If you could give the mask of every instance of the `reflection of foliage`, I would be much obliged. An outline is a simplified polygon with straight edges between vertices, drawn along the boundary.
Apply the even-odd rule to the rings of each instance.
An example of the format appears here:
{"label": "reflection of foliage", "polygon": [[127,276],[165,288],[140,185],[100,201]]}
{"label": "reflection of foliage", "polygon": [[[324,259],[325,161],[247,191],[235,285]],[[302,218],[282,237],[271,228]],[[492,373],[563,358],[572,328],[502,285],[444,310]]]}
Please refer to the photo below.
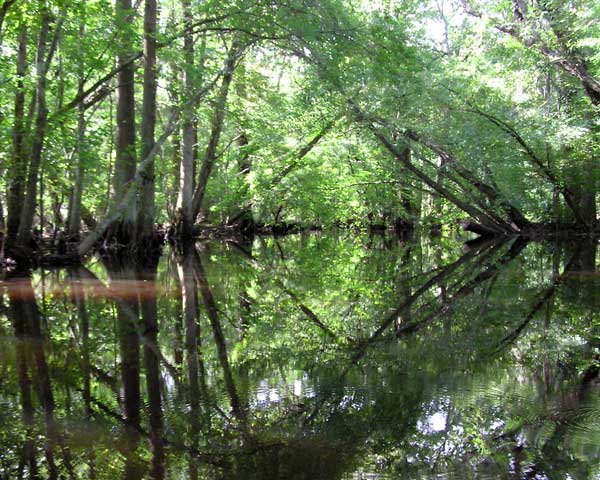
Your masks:
{"label": "reflection of foliage", "polygon": [[[360,470],[409,478],[447,472],[451,478],[504,477],[509,470],[587,479],[597,470],[600,440],[595,381],[598,369],[598,316],[591,303],[576,303],[575,290],[595,282],[595,273],[582,269],[589,252],[551,251],[547,245],[490,244],[461,255],[456,244],[446,240],[400,244],[385,238],[341,237],[319,234],[256,240],[253,245],[211,244],[204,246],[196,266],[165,256],[157,270],[159,336],[155,345],[138,324],[141,345],[150,345],[160,356],[162,435],[167,441],[167,471],[174,477],[196,472],[199,478],[342,478]],[[134,427],[135,441],[122,415],[123,384],[118,319],[132,298],[148,302],[148,283],[137,279],[118,281],[96,264],[83,284],[75,272],[35,272],[32,278],[2,284],[10,293],[2,324],[0,404],[2,411],[0,469],[9,477],[19,470],[27,438],[33,439],[39,472],[46,474],[45,445],[51,442],[57,468],[81,478],[115,478],[125,469],[148,471],[155,455],[148,414]],[[190,351],[186,345],[189,325],[182,321],[182,279],[206,280],[217,309],[201,305],[197,379],[190,377]],[[11,313],[17,300],[36,301],[45,348],[35,350],[37,339],[17,338],[11,333],[21,321]],[[42,354],[49,367],[56,433],[52,437],[36,365]],[[18,359],[29,365],[33,420],[29,423],[22,403],[25,390]],[[143,378],[148,375],[144,362],[138,373],[146,410],[152,408]],[[216,340],[215,318],[223,332],[224,344]],[[84,318],[75,301],[84,298]],[[85,380],[90,381],[90,399],[86,401]],[[173,275],[178,267],[184,276]]]}

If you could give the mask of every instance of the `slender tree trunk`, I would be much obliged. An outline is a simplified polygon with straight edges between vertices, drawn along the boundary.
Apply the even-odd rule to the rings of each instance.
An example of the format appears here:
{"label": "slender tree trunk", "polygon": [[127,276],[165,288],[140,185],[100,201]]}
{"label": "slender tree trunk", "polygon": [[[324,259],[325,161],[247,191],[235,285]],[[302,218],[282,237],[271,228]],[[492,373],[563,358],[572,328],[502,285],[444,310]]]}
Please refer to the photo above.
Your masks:
{"label": "slender tree trunk", "polygon": [[[168,203],[167,206],[169,218],[172,223],[176,223],[177,207],[180,189],[180,168],[182,159],[181,152],[181,140],[180,129],[176,128],[172,136],[170,144],[172,150],[172,154],[171,158],[173,167],[172,172],[173,184],[173,188],[169,193]],[[178,103],[176,99],[174,103]]]}
{"label": "slender tree trunk", "polygon": [[[79,237],[81,222],[81,212],[83,183],[84,169],[83,165],[85,157],[85,108],[83,104],[79,104],[78,109],[77,136],[76,151],[77,159],[77,163],[75,171],[75,178],[70,205],[67,233],[70,238],[77,240]],[[82,93],[84,89],[85,75],[85,65],[83,51],[83,44],[85,37],[85,23],[81,22],[79,28],[79,40],[80,44],[79,55],[79,64],[78,95]]]}
{"label": "slender tree trunk", "polygon": [[27,289],[31,288],[31,293],[32,299],[28,299],[23,302],[24,314],[28,319],[30,326],[30,334],[32,338],[33,354],[35,365],[35,369],[36,385],[39,397],[44,413],[44,417],[46,429],[45,452],[48,465],[49,474],[49,478],[58,479],[58,468],[55,463],[55,448],[59,443],[59,435],[54,416],[55,404],[48,364],[46,358],[40,323],[40,313],[34,299],[33,287],[28,282]]}
{"label": "slender tree trunk", "polygon": [[217,150],[218,145],[223,126],[227,99],[237,60],[243,49],[238,41],[234,40],[226,58],[223,76],[213,115],[211,126],[211,133],[200,171],[197,185],[193,195],[192,208],[192,218],[196,218],[199,213],[206,190],[209,178],[216,160]]}
{"label": "slender tree trunk", "polygon": [[[189,238],[195,218],[192,207],[192,202],[194,187],[195,156],[194,155],[196,138],[194,117],[196,104],[188,103],[184,109],[183,114],[182,137],[182,155],[179,176],[179,188],[176,218],[178,233],[182,238]],[[184,36],[184,98],[191,98],[194,87],[194,42],[191,32],[187,32]],[[192,22],[191,8],[189,0],[183,0],[184,22],[187,28]]]}
{"label": "slender tree trunk", "polygon": [[[144,76],[141,133],[141,159],[146,158],[154,146],[155,140],[157,79],[156,64],[156,51],[157,5],[156,0],[146,0],[144,14]],[[154,161],[150,161],[146,169],[142,180],[141,191],[141,201],[144,207],[139,209],[138,216],[138,237],[142,243],[151,244],[154,234],[155,202],[155,184]]]}
{"label": "slender tree trunk", "polygon": [[[46,59],[48,38],[51,19],[47,6],[43,5],[42,22],[38,39],[36,59],[36,75],[37,79],[36,96],[37,111],[31,151],[31,156],[27,178],[26,192],[18,233],[18,241],[23,244],[28,243],[31,237],[31,232],[35,210],[37,191],[38,177],[41,163],[46,130],[48,112],[46,102],[46,83],[49,64],[51,60],[52,49]],[[54,34],[56,43],[59,34],[58,27]]]}
{"label": "slender tree trunk", "polygon": [[[174,327],[173,356],[175,364],[178,368],[182,368],[184,351],[183,328],[184,320],[182,296],[176,294],[173,304],[173,309],[171,314],[172,318],[179,319],[175,323]],[[174,266],[174,268],[168,268],[170,275],[174,282],[173,290],[179,292],[183,292],[176,261],[175,260],[175,256],[173,255],[169,264]]]}
{"label": "slender tree trunk", "polygon": [[111,196],[114,194],[112,182],[113,174],[113,155],[115,148],[115,139],[116,135],[114,134],[116,130],[114,123],[116,120],[114,113],[114,109],[115,97],[112,93],[113,89],[111,89],[109,95],[109,125],[111,134],[109,135],[108,164],[108,171],[106,189],[106,201],[104,211],[104,213],[108,212],[111,204]]}
{"label": "slender tree trunk", "polygon": [[[252,162],[249,150],[249,137],[241,120],[237,128],[238,162],[238,171],[243,183],[241,187],[240,193],[243,198],[247,197],[249,186],[248,179],[251,172]],[[239,81],[236,84],[236,93],[239,101],[243,102],[247,100],[247,83],[245,61],[240,61],[238,68],[238,77]],[[242,231],[248,232],[254,229],[254,222],[251,209],[242,207],[242,211],[236,217],[241,225]]]}
{"label": "slender tree trunk", "polygon": [[17,80],[17,87],[15,95],[14,118],[12,144],[13,148],[12,155],[12,166],[7,198],[7,240],[11,242],[17,239],[23,202],[23,193],[27,167],[24,155],[24,147],[25,125],[24,119],[25,97],[25,88],[24,81],[26,73],[27,47],[28,38],[26,25],[22,25],[20,29],[17,50],[16,72]]}
{"label": "slender tree trunk", "polygon": [[[129,316],[127,312],[123,312],[121,307],[117,304],[117,311],[119,326],[119,332],[120,350],[122,362],[121,366],[123,387],[123,410],[124,418],[133,426],[138,426],[140,421],[140,383],[139,379],[140,367],[139,353],[140,345],[139,339],[133,320]],[[131,302],[130,306],[133,311],[137,311],[137,305]]]}
{"label": "slender tree trunk", "polygon": [[596,175],[593,173],[598,169],[597,164],[597,160],[591,155],[586,162],[586,171],[588,174],[583,183],[583,186],[579,201],[579,205],[582,217],[588,229],[593,230],[597,225],[597,220],[596,195],[597,191],[596,186]]}
{"label": "slender tree trunk", "polygon": [[[584,164],[583,179],[579,201],[579,205],[582,217],[587,227],[590,231],[595,229],[598,224],[597,217],[596,196],[597,198],[598,184],[597,175],[599,171],[598,163],[599,157],[596,149],[590,149]],[[600,127],[598,127],[593,115],[588,114],[586,117],[596,138],[600,139]]]}
{"label": "slender tree trunk", "polygon": [[[173,166],[169,173],[171,173],[173,180],[172,185],[173,187],[168,196],[167,201],[168,218],[172,225],[176,225],[181,217],[177,210],[179,198],[181,192],[180,171],[182,164],[182,153],[181,130],[180,126],[174,129],[170,144],[172,149],[171,162]],[[173,58],[169,64],[169,77],[167,83],[167,87],[171,104],[171,115],[178,110],[181,100],[181,83],[179,79],[182,74],[182,69]],[[175,18],[171,16],[168,27],[175,28],[176,22]]]}
{"label": "slender tree trunk", "polygon": [[[398,283],[400,285],[399,290],[399,297],[405,301],[411,297],[412,293],[410,278],[413,272],[411,272],[410,268],[412,257],[413,244],[409,242],[403,249],[401,259],[402,267],[401,272],[401,276]],[[401,311],[395,322],[395,330],[398,331],[406,324],[410,323],[412,319],[412,309],[410,305],[405,309]]]}
{"label": "slender tree trunk", "polygon": [[300,165],[300,160],[301,160],[312,151],[312,150],[328,132],[330,132],[338,120],[340,118],[335,118],[324,125],[320,131],[306,144],[294,153],[287,166],[282,169],[273,179],[270,186],[272,188],[279,184],[287,175]]}
{"label": "slender tree trunk", "polygon": [[[4,207],[1,194],[0,195],[0,230],[4,232],[5,232],[6,223],[5,222],[5,218]],[[0,172],[0,175],[4,176],[4,172]],[[0,255],[1,259],[2,255]]]}
{"label": "slender tree trunk", "polygon": [[83,398],[85,409],[85,415],[91,418],[92,413],[91,404],[91,388],[89,334],[89,317],[86,306],[85,294],[83,288],[83,284],[81,281],[82,276],[79,270],[70,270],[71,280],[71,290],[72,300],[77,309],[77,313],[80,324],[79,326],[81,334],[81,354],[83,382]]}
{"label": "slender tree trunk", "polygon": [[[134,179],[136,168],[135,139],[136,139],[135,122],[134,74],[135,70],[133,63],[127,63],[132,54],[131,38],[124,27],[131,19],[132,0],[116,0],[115,8],[116,12],[116,27],[119,32],[117,40],[118,48],[117,62],[119,66],[125,65],[119,72],[117,78],[116,133],[116,158],[113,177],[114,197],[114,202],[119,203],[124,197],[130,183]],[[130,244],[135,238],[135,227],[137,202],[134,197],[127,205],[119,219],[112,226],[110,233],[116,237],[118,241],[126,245]]]}
{"label": "slender tree trunk", "polygon": [[[400,181],[398,191],[398,199],[402,209],[402,213],[399,218],[395,219],[395,226],[398,232],[411,231],[414,227],[415,221],[418,221],[420,214],[420,209],[416,201],[415,194],[408,184],[408,173],[405,167],[400,167]],[[410,149],[407,145],[401,152],[404,158],[405,157],[407,162],[411,162],[411,153]]]}

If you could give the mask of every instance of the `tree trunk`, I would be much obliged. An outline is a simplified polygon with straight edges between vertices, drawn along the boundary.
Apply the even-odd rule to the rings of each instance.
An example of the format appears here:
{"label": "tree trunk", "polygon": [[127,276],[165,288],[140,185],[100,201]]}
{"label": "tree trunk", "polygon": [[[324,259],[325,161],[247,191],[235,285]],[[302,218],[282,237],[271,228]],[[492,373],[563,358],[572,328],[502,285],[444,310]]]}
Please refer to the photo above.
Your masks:
{"label": "tree trunk", "polygon": [[216,103],[211,126],[211,133],[201,168],[196,188],[194,192],[192,204],[192,213],[194,220],[199,213],[205,194],[208,181],[216,160],[217,149],[223,126],[226,104],[230,86],[238,57],[244,49],[236,39],[232,45],[225,61],[225,66],[221,85]]}
{"label": "tree trunk", "polygon": [[196,253],[194,257],[194,265],[195,275],[200,291],[201,297],[210,321],[219,360],[223,373],[226,389],[228,393],[232,412],[238,421],[240,429],[246,441],[250,440],[246,413],[242,406],[233,377],[232,371],[229,363],[226,342],[221,325],[217,306],[200,259]]}
{"label": "tree trunk", "polygon": [[[154,140],[156,120],[156,99],[157,83],[156,60],[156,39],[157,7],[156,0],[146,0],[144,15],[144,77],[141,134],[141,158],[146,158],[154,146]],[[154,161],[150,161],[146,168],[141,187],[141,199],[145,208],[140,208],[138,214],[138,237],[141,243],[151,245],[154,235],[155,201],[155,184]]]}
{"label": "tree trunk", "polygon": [[[5,219],[4,206],[2,200],[1,193],[0,196],[0,231],[5,232]],[[5,172],[3,170],[0,174],[1,175],[3,176]],[[0,257],[1,259],[1,254]]]}
{"label": "tree trunk", "polygon": [[[192,203],[194,186],[195,160],[194,154],[196,137],[194,116],[196,107],[195,103],[187,103],[183,113],[182,138],[182,155],[179,176],[179,190],[176,211],[176,222],[179,236],[186,238],[190,237],[195,218],[193,214]],[[191,98],[194,87],[194,47],[193,34],[186,31],[184,38],[184,98]],[[192,24],[191,8],[189,0],[183,0],[184,20],[186,27]]]}
{"label": "tree trunk", "polygon": [[[71,300],[76,306],[81,338],[81,365],[83,386],[82,390],[84,406],[84,411],[86,420],[91,421],[93,413],[91,406],[92,399],[91,386],[90,338],[89,340],[90,320],[86,305],[86,295],[84,289],[82,270],[81,268],[69,270],[71,293]],[[96,479],[96,474],[94,462],[94,453],[92,450],[88,455],[89,479]]]}
{"label": "tree trunk", "polygon": [[62,21],[56,26],[51,48],[47,48],[51,18],[47,6],[44,5],[42,12],[42,22],[38,39],[36,59],[36,75],[37,79],[36,94],[36,102],[37,110],[34,133],[32,141],[31,156],[27,178],[26,192],[18,233],[18,241],[23,244],[30,241],[36,202],[38,178],[42,158],[48,115],[46,100],[46,83],[49,66],[59,38]]}
{"label": "tree trunk", "polygon": [[[76,145],[77,163],[75,173],[75,180],[70,205],[67,233],[69,237],[76,240],[79,236],[81,221],[81,212],[83,181],[83,177],[84,173],[83,164],[85,157],[85,108],[83,104],[79,104],[78,108],[77,141]],[[81,22],[79,29],[79,39],[80,43],[79,56],[80,54],[79,64],[78,95],[82,93],[84,89],[85,75],[83,49],[82,47],[85,36],[85,23]]]}
{"label": "tree trunk", "polygon": [[[130,207],[131,203],[135,202],[136,195],[147,165],[152,160],[164,143],[179,125],[180,110],[174,110],[171,114],[162,134],[156,141],[154,146],[148,154],[146,158],[141,161],[134,172],[134,177],[124,192],[123,197],[119,202],[114,202],[110,205],[107,213],[102,221],[97,223],[95,228],[79,245],[77,249],[77,255],[82,256],[89,252],[94,245],[105,233],[109,227],[119,221]],[[221,71],[214,79],[201,89],[190,99],[186,102],[197,102],[212,89],[213,86],[222,75]]]}
{"label": "tree trunk", "polygon": [[[402,209],[402,213],[400,217],[395,220],[395,227],[398,233],[403,232],[412,231],[414,228],[415,221],[418,221],[420,216],[420,205],[418,205],[414,193],[408,184],[407,178],[409,175],[405,168],[401,166],[400,169],[400,181],[398,191],[398,199]],[[409,162],[411,161],[411,153],[410,149],[407,145],[401,152],[402,156]]]}
{"label": "tree trunk", "polygon": [[484,225],[498,233],[513,233],[512,228],[507,224],[499,223],[487,213],[482,211],[457,197],[454,193],[434,181],[422,171],[413,165],[405,155],[379,131],[369,124],[368,127],[388,151],[393,154],[398,161],[410,172],[443,197],[452,203],[461,210],[470,215]]}
{"label": "tree trunk", "polygon": [[[236,219],[242,234],[247,235],[253,234],[255,229],[255,224],[251,208],[244,207],[243,204],[248,197],[250,185],[248,180],[252,167],[252,161],[249,149],[249,140],[248,135],[244,128],[243,121],[241,121],[237,128],[238,162],[238,170],[239,176],[242,182],[239,192],[241,199],[241,211],[233,217]],[[240,62],[238,69],[238,78],[241,80],[236,83],[236,93],[239,101],[243,102],[247,100],[247,91],[246,87],[248,82],[244,62]],[[227,223],[233,223],[230,219]]]}
{"label": "tree trunk", "polygon": [[12,166],[7,198],[7,241],[11,242],[16,239],[19,228],[21,214],[23,202],[23,192],[27,168],[24,156],[24,143],[25,125],[24,121],[25,91],[24,79],[26,74],[27,46],[28,35],[26,26],[22,25],[20,30],[17,51],[16,71],[17,81],[17,87],[15,95],[15,99],[13,133],[12,144],[13,148],[12,153]]}
{"label": "tree trunk", "polygon": [[[116,156],[113,180],[115,203],[119,203],[124,197],[130,182],[132,182],[135,175],[136,167],[135,142],[136,135],[135,128],[134,65],[128,61],[132,55],[131,40],[123,26],[131,20],[131,13],[132,5],[131,0],[116,0],[116,27],[119,32],[117,38],[118,50],[117,61],[119,66],[125,65],[119,72],[117,77],[116,134]],[[130,201],[119,219],[111,226],[110,234],[115,236],[119,242],[128,245],[135,239],[136,202],[135,198]]]}
{"label": "tree trunk", "polygon": [[[594,230],[597,225],[597,216],[596,199],[597,187],[598,157],[594,155],[593,150],[588,155],[585,164],[585,175],[579,200],[580,212],[589,231]],[[590,123],[593,123],[593,119],[590,118]],[[596,131],[600,130],[596,127],[594,127]]]}
{"label": "tree trunk", "polygon": [[299,165],[301,160],[307,155],[334,126],[340,117],[337,117],[325,124],[319,132],[306,144],[296,152],[293,154],[291,159],[287,166],[276,175],[271,182],[271,189],[277,185],[293,170]]}
{"label": "tree trunk", "polygon": [[[469,171],[461,166],[455,156],[437,144],[413,131],[409,130],[404,134],[407,138],[420,144],[438,155],[440,159],[440,165],[437,170],[436,183],[442,186],[444,176],[441,175],[443,170],[446,177],[457,185],[461,187],[465,193],[472,197],[470,190],[474,190],[480,194],[481,199],[475,197],[474,201],[485,210],[487,214],[493,217],[498,222],[502,223],[504,220],[498,216],[484,204],[483,200],[487,199],[491,207],[498,206],[504,211],[508,219],[515,224],[519,229],[529,225],[529,223],[522,213],[515,207],[506,201],[499,192],[495,185],[490,185],[478,178]],[[465,189],[463,182],[466,182],[469,188]]]}
{"label": "tree trunk", "polygon": [[[33,383],[37,392],[40,404],[44,413],[44,421],[46,428],[45,451],[47,474],[48,478],[58,478],[58,470],[55,460],[55,448],[56,444],[62,444],[54,416],[55,405],[48,365],[44,348],[44,341],[41,330],[40,315],[35,299],[31,277],[22,280],[16,293],[14,288],[9,288],[9,297],[11,301],[11,315],[17,338],[21,337],[21,342],[25,343],[26,350],[31,354],[29,367],[32,373]],[[22,380],[26,381],[27,375],[25,371]],[[26,414],[32,419],[33,412]],[[71,464],[67,454],[66,463]]]}

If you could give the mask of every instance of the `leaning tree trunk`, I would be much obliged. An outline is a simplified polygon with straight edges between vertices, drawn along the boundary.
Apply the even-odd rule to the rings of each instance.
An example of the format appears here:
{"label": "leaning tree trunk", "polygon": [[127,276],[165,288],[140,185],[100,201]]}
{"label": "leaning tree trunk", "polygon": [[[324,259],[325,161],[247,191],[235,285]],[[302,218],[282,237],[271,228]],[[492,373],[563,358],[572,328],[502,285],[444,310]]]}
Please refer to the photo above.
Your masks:
{"label": "leaning tree trunk", "polygon": [[[122,27],[130,20],[130,12],[132,8],[131,0],[116,0],[116,27],[119,33],[117,38],[118,46],[118,65],[123,67],[118,74],[117,79],[116,132],[116,158],[113,177],[114,199],[115,203],[119,203],[125,196],[129,183],[133,181],[136,169],[135,140],[135,115],[134,80],[135,66],[128,62],[132,55],[131,40]],[[115,236],[118,241],[126,245],[131,244],[135,237],[136,201],[135,196],[128,204],[118,219],[110,226],[109,235]]]}
{"label": "leaning tree trunk", "polygon": [[213,336],[215,343],[219,362],[223,371],[224,382],[229,398],[232,413],[238,422],[238,426],[245,442],[251,442],[250,433],[246,411],[244,410],[235,384],[231,367],[229,363],[226,343],[219,316],[219,312],[202,264],[199,256],[195,252],[194,259],[194,272],[199,288],[202,300],[213,331]]}
{"label": "leaning tree trunk", "polygon": [[[155,140],[157,79],[156,66],[156,47],[157,4],[155,0],[146,0],[144,16],[144,71],[142,117],[141,130],[141,157],[146,158],[154,146]],[[154,163],[153,159],[146,168],[141,187],[141,198],[144,204],[144,208],[140,208],[138,215],[138,237],[142,244],[151,245],[154,237],[155,198]]]}
{"label": "leaning tree trunk", "polygon": [[217,149],[224,122],[226,103],[237,60],[243,50],[243,48],[236,39],[233,43],[228,53],[225,63],[224,73],[216,102],[211,125],[211,133],[199,175],[198,183],[194,192],[192,204],[192,214],[194,219],[199,214],[203,199],[205,195],[208,181],[217,157]]}

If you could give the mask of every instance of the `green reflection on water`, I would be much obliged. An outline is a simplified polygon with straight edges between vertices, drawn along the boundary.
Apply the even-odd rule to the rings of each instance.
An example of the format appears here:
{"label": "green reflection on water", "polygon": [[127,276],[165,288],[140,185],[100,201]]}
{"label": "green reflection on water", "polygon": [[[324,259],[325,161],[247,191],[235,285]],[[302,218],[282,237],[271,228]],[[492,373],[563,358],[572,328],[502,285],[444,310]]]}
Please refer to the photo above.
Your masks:
{"label": "green reflection on water", "polygon": [[157,266],[143,271],[119,261],[92,260],[87,268],[34,272],[31,277],[9,279],[1,283],[0,350],[0,470],[3,478],[313,478],[595,478],[599,472],[600,428],[597,379],[600,338],[595,242],[564,246],[510,242],[481,244],[467,251],[458,241],[420,239],[406,244],[392,238],[323,234],[257,239],[251,244],[209,243],[185,252],[164,254]]}

